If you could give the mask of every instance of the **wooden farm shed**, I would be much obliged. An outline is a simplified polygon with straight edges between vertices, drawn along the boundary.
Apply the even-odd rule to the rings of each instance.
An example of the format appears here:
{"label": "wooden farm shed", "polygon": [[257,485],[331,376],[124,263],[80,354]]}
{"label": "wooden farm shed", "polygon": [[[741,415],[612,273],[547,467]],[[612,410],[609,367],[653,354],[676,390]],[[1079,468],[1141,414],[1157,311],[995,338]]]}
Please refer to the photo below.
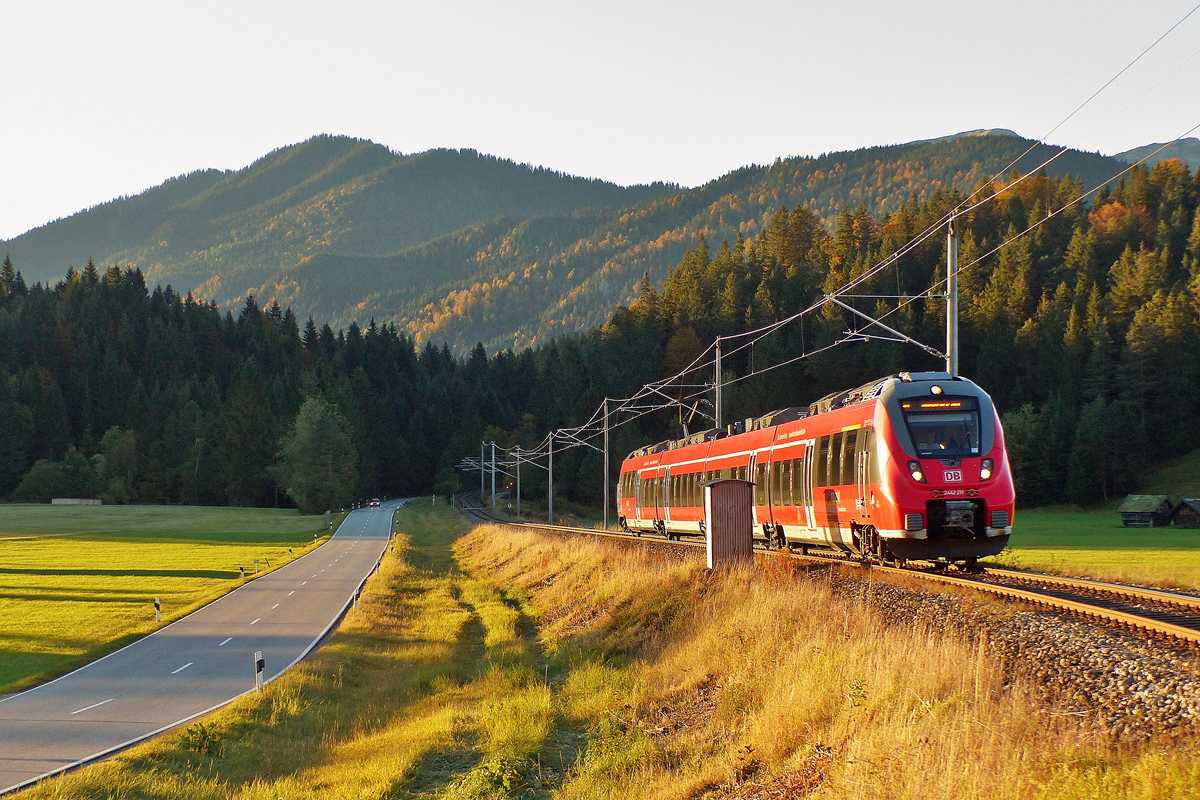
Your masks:
{"label": "wooden farm shed", "polygon": [[1162,527],[1170,524],[1173,507],[1171,500],[1166,495],[1129,495],[1117,509],[1122,516],[1122,525],[1126,527]]}
{"label": "wooden farm shed", "polygon": [[1175,526],[1183,527],[1200,528],[1200,498],[1183,498],[1175,508],[1172,513],[1172,521]]}

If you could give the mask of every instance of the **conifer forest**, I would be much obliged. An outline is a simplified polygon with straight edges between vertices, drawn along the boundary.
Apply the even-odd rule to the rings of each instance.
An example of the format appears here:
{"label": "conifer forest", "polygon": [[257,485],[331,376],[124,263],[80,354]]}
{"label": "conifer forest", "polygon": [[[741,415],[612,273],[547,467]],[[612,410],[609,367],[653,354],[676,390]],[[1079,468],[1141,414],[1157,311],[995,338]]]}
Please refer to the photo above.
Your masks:
{"label": "conifer forest", "polygon": [[[753,235],[710,241],[699,234],[659,288],[647,276],[634,302],[615,308],[605,324],[519,351],[488,352],[481,344],[462,356],[435,340],[419,341],[395,325],[363,320],[339,329],[248,295],[236,310],[148,283],[139,269],[91,262],[51,285],[26,283],[13,259],[5,258],[0,284],[0,497],[41,502],[53,496],[100,497],[106,502],[301,506],[306,512],[372,495],[447,493],[473,480],[454,468],[463,457],[478,454],[481,439],[533,448],[549,430],[585,422],[605,397],[620,398],[684,368],[717,337],[749,330],[800,311],[901,248],[932,223],[969,202],[967,193],[942,188],[884,215],[843,209],[831,226],[806,205],[776,208],[755,226]],[[1147,465],[1195,449],[1200,436],[1200,180],[1180,161],[1163,161],[1087,198],[1079,179],[1039,175],[1008,187],[987,184],[976,192],[1000,194],[960,218],[961,371],[992,395],[1002,413],[1021,505],[1093,504],[1136,487]],[[940,361],[908,344],[867,339],[821,349],[863,325],[848,312],[829,304],[724,361],[725,418],[736,419],[795,405],[899,371],[941,369]],[[945,277],[945,234],[931,237],[863,286],[859,294],[893,298],[851,300],[916,339],[938,345],[944,338],[946,301],[930,290]],[[588,447],[555,454],[556,493],[598,507],[603,494],[601,457]],[[613,431],[613,463],[636,447],[704,426],[678,409],[624,423]],[[326,474],[319,499],[295,488],[297,471],[312,441],[326,442],[346,465]],[[533,474],[522,486],[530,496],[546,493],[544,473]],[[714,380],[710,370],[685,376],[691,386]]]}

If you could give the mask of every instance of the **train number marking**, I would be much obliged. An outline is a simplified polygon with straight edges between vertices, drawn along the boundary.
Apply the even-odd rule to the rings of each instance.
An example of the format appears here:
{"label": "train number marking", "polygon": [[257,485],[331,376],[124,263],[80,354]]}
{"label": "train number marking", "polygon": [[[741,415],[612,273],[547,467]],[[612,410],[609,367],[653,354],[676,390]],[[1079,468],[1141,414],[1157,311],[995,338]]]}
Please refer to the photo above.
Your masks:
{"label": "train number marking", "polygon": [[963,482],[963,474],[961,470],[944,470],[944,481],[948,483],[951,482]]}

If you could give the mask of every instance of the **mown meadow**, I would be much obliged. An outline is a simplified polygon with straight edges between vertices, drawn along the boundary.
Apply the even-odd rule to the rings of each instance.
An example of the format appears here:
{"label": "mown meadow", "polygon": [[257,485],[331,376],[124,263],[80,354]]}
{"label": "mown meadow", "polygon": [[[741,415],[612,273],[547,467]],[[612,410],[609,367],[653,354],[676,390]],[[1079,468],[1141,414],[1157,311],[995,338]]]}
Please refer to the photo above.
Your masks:
{"label": "mown meadow", "polygon": [[230,798],[696,798],[1139,798],[1200,796],[1200,769],[1194,740],[1115,742],[1066,715],[1048,713],[982,648],[935,626],[888,624],[865,605],[781,564],[709,574],[700,563],[608,544],[483,526],[470,531],[451,509],[421,505],[399,511],[397,545],[337,633],[311,658],[272,684],[187,728],[29,790],[21,798],[171,797],[180,800]]}
{"label": "mown meadow", "polygon": [[1119,513],[1111,509],[1100,511],[1082,511],[1075,509],[1038,509],[1017,512],[1010,547],[998,557],[987,560],[1002,566],[1149,586],[1200,591],[1200,529],[1171,527],[1157,528],[1122,528]]}
{"label": "mown meadow", "polygon": [[[1142,585],[1200,591],[1200,529],[1172,526],[1160,528],[1124,528],[1117,510],[1123,495],[1090,509],[1066,506],[1018,510],[1014,518],[1014,530],[1008,550],[990,561],[1009,567]],[[1139,493],[1167,495],[1174,503],[1185,497],[1200,497],[1200,449],[1183,457],[1169,461],[1145,475]]]}
{"label": "mown meadow", "polygon": [[343,516],[303,517],[293,510],[198,507],[0,505],[0,695],[34,684],[103,655],[155,629],[154,598],[160,598],[163,625],[242,585],[240,566],[252,580],[257,558],[259,574],[287,562],[290,548],[296,558],[326,536]]}

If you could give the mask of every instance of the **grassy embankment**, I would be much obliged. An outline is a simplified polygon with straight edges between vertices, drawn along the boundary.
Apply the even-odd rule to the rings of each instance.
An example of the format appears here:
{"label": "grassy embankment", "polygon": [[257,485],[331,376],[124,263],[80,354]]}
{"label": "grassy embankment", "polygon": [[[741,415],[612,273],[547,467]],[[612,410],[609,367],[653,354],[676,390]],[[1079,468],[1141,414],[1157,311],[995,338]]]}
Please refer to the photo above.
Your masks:
{"label": "grassy embankment", "polygon": [[0,505],[0,681],[0,694],[40,682],[99,657],[155,629],[153,599],[161,598],[164,625],[241,585],[239,565],[245,565],[248,577],[253,577],[255,558],[263,572],[287,562],[289,545],[297,557],[315,544],[313,534],[328,535],[330,522],[339,523],[342,516],[301,517],[296,511],[196,507]]}
{"label": "grassy embankment", "polygon": [[1122,746],[1080,729],[1076,716],[1035,707],[985,651],[938,630],[886,626],[862,604],[834,596],[826,583],[799,578],[783,566],[708,575],[697,562],[675,563],[598,543],[481,528],[459,539],[463,524],[446,509],[421,506],[401,511],[397,552],[387,557],[360,604],[325,647],[259,695],[244,698],[188,731],[175,733],[29,791],[25,797],[293,798],[732,798],[736,797],[967,798],[1200,797],[1197,744],[1158,742]]}
{"label": "grassy embankment", "polygon": [[[1200,590],[1200,529],[1175,527],[1157,528],[1123,528],[1116,509],[1123,498],[1116,498],[1095,510],[1082,510],[1075,507],[1017,510],[1014,521],[1014,530],[1009,549],[996,560],[1002,564],[1033,570],[1154,586]],[[1175,502],[1186,496],[1200,496],[1200,449],[1189,455],[1165,465],[1149,475],[1141,494],[1166,494]]]}

